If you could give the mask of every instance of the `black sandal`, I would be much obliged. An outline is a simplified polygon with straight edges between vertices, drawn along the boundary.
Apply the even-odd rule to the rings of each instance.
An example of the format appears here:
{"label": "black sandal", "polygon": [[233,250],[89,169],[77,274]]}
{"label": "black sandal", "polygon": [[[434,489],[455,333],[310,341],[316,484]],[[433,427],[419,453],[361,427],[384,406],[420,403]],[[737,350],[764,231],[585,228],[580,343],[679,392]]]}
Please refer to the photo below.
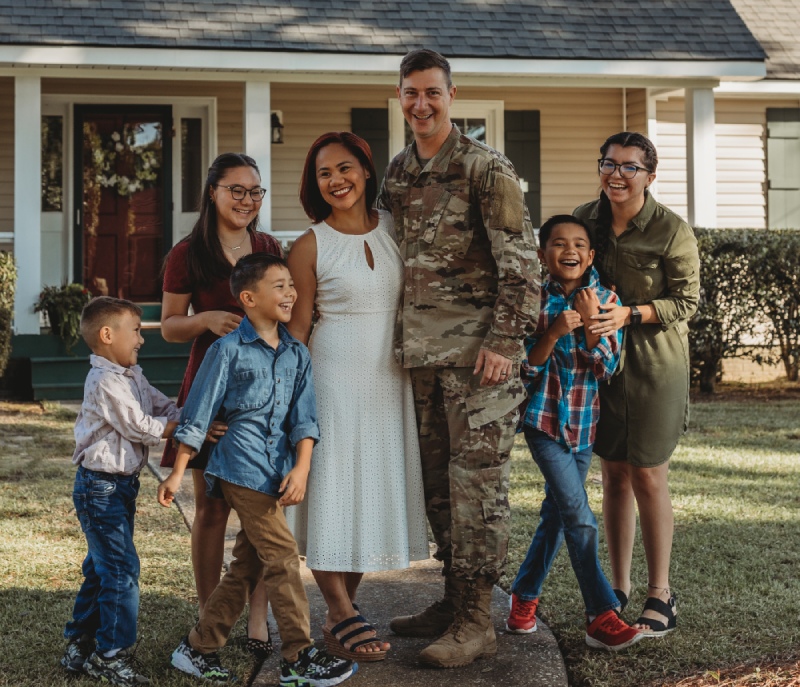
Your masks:
{"label": "black sandal", "polygon": [[617,598],[618,599],[620,608],[618,612],[620,614],[625,610],[629,602],[629,598],[624,591],[620,589],[614,588],[613,591]]}
{"label": "black sandal", "polygon": [[251,638],[247,638],[246,645],[246,649],[254,658],[258,662],[262,663],[274,652],[271,637],[266,641]]}
{"label": "black sandal", "polygon": [[647,625],[650,629],[641,629],[642,634],[647,637],[662,637],[676,629],[677,621],[676,595],[672,592],[667,603],[658,598],[654,597],[648,597],[645,603],[643,611],[651,610],[667,618],[666,624],[659,620],[641,615],[633,625]]}

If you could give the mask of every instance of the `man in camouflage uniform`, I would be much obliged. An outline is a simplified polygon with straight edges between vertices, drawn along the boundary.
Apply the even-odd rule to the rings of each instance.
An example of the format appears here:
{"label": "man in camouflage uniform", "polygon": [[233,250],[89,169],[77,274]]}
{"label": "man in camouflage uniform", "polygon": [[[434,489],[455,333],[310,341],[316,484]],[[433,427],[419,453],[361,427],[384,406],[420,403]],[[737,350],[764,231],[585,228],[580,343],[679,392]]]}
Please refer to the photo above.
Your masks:
{"label": "man in camouflage uniform", "polygon": [[402,59],[398,97],[415,139],[388,167],[377,205],[391,211],[405,268],[405,284],[396,337],[398,356],[411,373],[419,431],[427,513],[437,545],[436,557],[444,563],[445,597],[418,615],[393,618],[390,627],[397,635],[441,637],[419,655],[424,662],[438,667],[456,667],[497,651],[489,610],[492,587],[502,573],[507,553],[510,511],[508,500],[510,457],[520,405],[526,394],[519,377],[525,331],[536,323],[539,305],[539,268],[532,228],[517,177],[510,162],[496,151],[465,136],[450,122],[449,109],[455,95],[447,59],[430,50],[415,50]]}

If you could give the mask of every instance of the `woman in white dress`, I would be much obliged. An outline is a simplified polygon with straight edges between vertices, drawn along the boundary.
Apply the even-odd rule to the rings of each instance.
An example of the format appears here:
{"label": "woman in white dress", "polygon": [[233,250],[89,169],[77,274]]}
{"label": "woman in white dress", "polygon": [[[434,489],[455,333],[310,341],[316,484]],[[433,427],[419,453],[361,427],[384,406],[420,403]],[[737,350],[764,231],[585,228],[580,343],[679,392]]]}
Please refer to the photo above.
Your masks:
{"label": "woman in white dress", "polygon": [[[329,652],[358,661],[383,660],[389,647],[361,615],[355,602],[358,585],[366,572],[407,568],[412,560],[425,559],[429,556],[416,421],[409,377],[393,357],[394,324],[403,286],[403,265],[395,240],[391,214],[371,209],[377,194],[377,179],[368,144],[350,132],[326,133],[313,144],[307,156],[300,191],[301,203],[314,225],[293,244],[288,260],[298,294],[289,328],[294,337],[310,345],[321,436],[314,453],[305,502],[286,513],[300,547],[329,607],[323,631]],[[319,316],[311,334],[314,310]]]}

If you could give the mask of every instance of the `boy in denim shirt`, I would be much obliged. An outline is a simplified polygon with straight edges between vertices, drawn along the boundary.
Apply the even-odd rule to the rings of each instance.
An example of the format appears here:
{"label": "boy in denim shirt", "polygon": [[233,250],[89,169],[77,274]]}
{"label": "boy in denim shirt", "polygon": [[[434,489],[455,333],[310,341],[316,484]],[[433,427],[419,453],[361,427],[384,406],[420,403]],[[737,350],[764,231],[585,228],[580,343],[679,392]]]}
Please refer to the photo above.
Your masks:
{"label": "boy in denim shirt", "polygon": [[224,498],[239,517],[242,528],[237,537],[230,568],[208,600],[200,620],[172,654],[172,666],[191,675],[218,682],[231,680],[231,672],[220,666],[216,651],[223,645],[262,574],[282,639],[281,685],[329,687],[346,680],[358,666],[314,649],[310,634],[308,602],[300,576],[298,550],[282,510],[304,499],[313,446],[319,438],[309,350],[289,334],[284,325],[289,319],[297,295],[289,272],[283,259],[262,253],[245,255],[234,267],[230,279],[232,293],[238,298],[246,314],[238,329],[216,341],[209,349],[189,393],[175,437],[181,443],[171,475],[159,486],[158,501],[168,507],[178,490],[188,461],[205,440],[207,429],[220,410],[228,430],[213,449],[205,473],[210,495]]}
{"label": "boy in denim shirt", "polygon": [[93,352],[84,389],[84,397],[75,427],[76,448],[72,460],[78,466],[72,499],[88,545],[88,553],[83,563],[84,581],[75,601],[72,620],[67,624],[64,633],[69,642],[60,664],[70,673],[86,673],[105,682],[121,685],[148,685],[150,680],[137,672],[128,649],[136,642],[139,599],[139,560],[133,540],[134,517],[139,486],[139,473],[147,462],[149,448],[172,434],[180,412],[174,403],[148,383],[137,363],[139,350],[144,341],[140,334],[142,308],[129,301],[108,297],[98,297],[85,306],[81,315],[81,335]]}

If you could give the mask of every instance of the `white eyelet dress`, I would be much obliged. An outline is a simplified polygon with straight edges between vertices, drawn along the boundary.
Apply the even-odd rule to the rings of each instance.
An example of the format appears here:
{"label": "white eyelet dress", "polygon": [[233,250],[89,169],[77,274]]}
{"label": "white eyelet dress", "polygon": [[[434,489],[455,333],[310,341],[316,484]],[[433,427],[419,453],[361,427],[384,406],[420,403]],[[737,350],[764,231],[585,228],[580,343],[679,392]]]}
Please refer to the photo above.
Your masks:
{"label": "white eyelet dress", "polygon": [[[312,227],[317,241],[317,306],[320,316],[309,342],[313,366],[321,439],[314,450],[305,502],[286,510],[287,519],[310,569],[346,572],[367,572],[407,568],[410,561],[429,558],[420,459],[414,405],[409,375],[395,360],[393,346],[395,318],[403,288],[403,263],[391,233],[393,229],[391,215],[382,211],[378,226],[366,235],[344,235],[323,222]],[[374,262],[374,270],[367,263],[365,243],[369,246]]]}

